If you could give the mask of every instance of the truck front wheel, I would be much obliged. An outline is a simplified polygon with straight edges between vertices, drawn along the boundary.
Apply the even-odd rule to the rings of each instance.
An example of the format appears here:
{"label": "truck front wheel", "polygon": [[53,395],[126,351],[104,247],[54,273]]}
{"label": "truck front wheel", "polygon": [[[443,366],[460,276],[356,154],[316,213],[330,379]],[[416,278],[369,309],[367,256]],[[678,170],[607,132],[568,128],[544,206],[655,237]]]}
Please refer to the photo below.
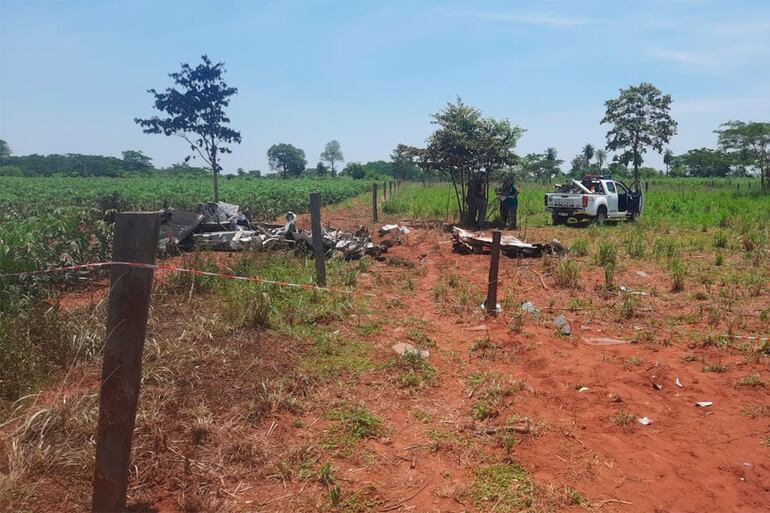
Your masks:
{"label": "truck front wheel", "polygon": [[594,221],[595,223],[601,226],[605,225],[605,224],[607,220],[607,212],[606,207],[602,206],[600,206],[597,212],[597,214]]}

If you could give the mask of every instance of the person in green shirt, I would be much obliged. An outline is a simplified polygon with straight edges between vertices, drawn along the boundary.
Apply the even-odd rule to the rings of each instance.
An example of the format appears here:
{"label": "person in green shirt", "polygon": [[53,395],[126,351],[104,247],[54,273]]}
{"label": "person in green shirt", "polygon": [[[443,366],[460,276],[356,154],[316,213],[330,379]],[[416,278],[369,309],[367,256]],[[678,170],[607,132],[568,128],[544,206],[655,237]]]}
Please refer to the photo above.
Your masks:
{"label": "person in green shirt", "polygon": [[518,197],[519,192],[512,180],[508,187],[504,187],[500,196],[500,206],[501,220],[504,228],[515,229],[517,228],[517,219]]}

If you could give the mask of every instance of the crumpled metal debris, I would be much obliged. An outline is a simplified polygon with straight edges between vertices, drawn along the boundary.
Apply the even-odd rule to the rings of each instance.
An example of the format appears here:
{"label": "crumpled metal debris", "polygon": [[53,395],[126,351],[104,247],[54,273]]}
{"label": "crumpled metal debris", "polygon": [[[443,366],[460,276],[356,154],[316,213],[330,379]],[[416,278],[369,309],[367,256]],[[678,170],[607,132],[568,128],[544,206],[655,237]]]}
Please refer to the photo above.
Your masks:
{"label": "crumpled metal debris", "polygon": [[[163,212],[159,245],[162,252],[168,251],[172,245],[179,249],[193,249],[226,251],[284,249],[292,249],[312,251],[312,233],[304,231],[296,225],[297,215],[291,211],[286,214],[286,220],[284,224],[261,223],[252,224],[239,206],[221,202],[215,203],[199,203],[196,213],[170,209]],[[377,244],[373,243],[367,229],[361,226],[354,233],[322,227],[322,239],[326,256],[354,260],[359,259],[367,255],[378,257],[392,245],[392,241],[384,240]]]}
{"label": "crumpled metal debris", "polygon": [[540,311],[532,302],[528,301],[521,305],[521,309],[526,312],[531,314],[536,315],[540,313]]}
{"label": "crumpled metal debris", "polygon": [[554,324],[557,329],[559,329],[562,335],[570,335],[571,331],[570,325],[565,315],[561,314],[554,319]]}
{"label": "crumpled metal debris", "polygon": [[[502,235],[500,243],[500,252],[505,255],[511,257],[540,257],[544,254],[558,252],[564,249],[561,244],[545,243],[528,243],[510,235]],[[487,236],[480,232],[474,232],[457,227],[452,227],[453,239],[453,251],[462,254],[475,254],[486,253],[491,250],[492,242],[492,235]]]}
{"label": "crumpled metal debris", "polygon": [[408,227],[404,225],[400,226],[397,224],[386,224],[381,227],[378,233],[383,236],[388,234],[397,232],[401,234],[407,234],[411,232]]}
{"label": "crumpled metal debris", "polygon": [[241,226],[248,227],[250,224],[248,218],[240,210],[240,206],[223,202],[208,202],[198,204],[196,208],[196,213],[202,215],[203,219],[198,228],[197,232],[218,232],[235,231],[237,226]]}

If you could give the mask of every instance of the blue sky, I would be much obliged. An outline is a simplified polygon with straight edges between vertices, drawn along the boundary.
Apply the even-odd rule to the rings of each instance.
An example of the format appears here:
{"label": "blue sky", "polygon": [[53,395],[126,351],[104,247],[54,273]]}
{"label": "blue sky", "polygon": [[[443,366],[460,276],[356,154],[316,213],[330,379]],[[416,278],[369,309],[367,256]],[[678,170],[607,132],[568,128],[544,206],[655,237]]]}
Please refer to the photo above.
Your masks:
{"label": "blue sky", "polygon": [[[68,152],[117,155],[124,149],[138,149],[153,157],[157,166],[182,161],[187,147],[177,138],[143,134],[132,118],[152,115],[150,88],[165,88],[181,62],[196,62],[203,53],[226,63],[228,83],[240,89],[230,106],[232,127],[242,132],[243,143],[224,159],[224,168],[231,172],[238,168],[267,170],[265,152],[272,143],[287,142],[304,149],[313,166],[328,139],[340,140],[347,162],[386,159],[397,142],[421,146],[431,130],[430,115],[458,95],[488,115],[506,118],[528,130],[519,143],[519,153],[540,152],[553,145],[567,163],[586,142],[603,147],[606,127],[600,126],[604,101],[628,85],[649,81],[674,97],[673,112],[680,129],[670,145],[675,152],[715,144],[714,128],[730,119],[770,121],[770,1],[705,0],[509,1],[212,1],[0,0],[0,137],[9,142],[15,154]],[[660,157],[648,156],[649,163],[660,165]]]}

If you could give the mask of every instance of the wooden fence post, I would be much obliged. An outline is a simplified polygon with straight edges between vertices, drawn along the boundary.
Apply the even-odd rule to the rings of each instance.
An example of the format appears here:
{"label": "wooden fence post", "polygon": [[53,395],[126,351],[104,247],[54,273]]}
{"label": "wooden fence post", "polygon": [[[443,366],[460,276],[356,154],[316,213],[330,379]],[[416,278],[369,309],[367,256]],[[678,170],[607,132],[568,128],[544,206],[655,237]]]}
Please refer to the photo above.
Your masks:
{"label": "wooden fence post", "polygon": [[319,192],[312,192],[310,195],[311,229],[312,241],[315,256],[316,270],[316,284],[321,287],[326,287],[326,282],[325,256],[324,254],[323,237],[321,217],[321,198]]}
{"label": "wooden fence post", "polygon": [[493,230],[493,238],[491,250],[491,255],[488,282],[488,291],[485,305],[486,305],[487,315],[496,316],[497,310],[497,291],[498,277],[501,231],[499,230]]}
{"label": "wooden fence post", "polygon": [[373,222],[376,223],[378,222],[378,209],[377,205],[378,199],[378,184],[374,182],[372,192],[372,214]]}
{"label": "wooden fence post", "polygon": [[[125,510],[131,447],[140,388],[142,358],[154,272],[150,269],[125,265],[112,265],[110,271],[111,287],[109,297],[99,405],[99,415],[97,429],[95,470],[93,486],[92,509],[94,513],[113,513]],[[113,248],[113,261],[154,264],[159,236],[160,218],[159,213],[122,213],[117,216]]]}
{"label": "wooden fence post", "polygon": [[384,181],[382,185],[383,185],[383,201],[386,201],[387,199],[387,182]]}
{"label": "wooden fence post", "polygon": [[389,193],[392,199],[393,196],[394,186],[394,181],[390,181],[389,184]]}

